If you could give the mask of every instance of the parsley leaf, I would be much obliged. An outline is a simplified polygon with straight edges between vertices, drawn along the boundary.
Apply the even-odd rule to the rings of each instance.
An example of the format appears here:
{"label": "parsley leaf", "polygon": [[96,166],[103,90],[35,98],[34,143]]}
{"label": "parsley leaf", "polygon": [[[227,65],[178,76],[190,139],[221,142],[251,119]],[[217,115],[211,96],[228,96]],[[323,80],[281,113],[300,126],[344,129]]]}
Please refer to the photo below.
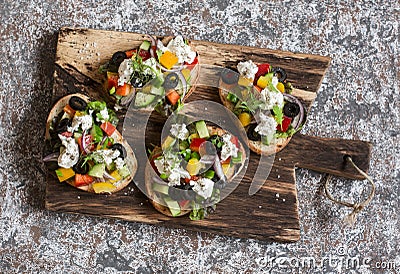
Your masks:
{"label": "parsley leaf", "polygon": [[283,118],[283,112],[282,108],[278,107],[280,106],[275,105],[272,110],[273,110],[274,115],[276,122],[280,125],[282,124]]}

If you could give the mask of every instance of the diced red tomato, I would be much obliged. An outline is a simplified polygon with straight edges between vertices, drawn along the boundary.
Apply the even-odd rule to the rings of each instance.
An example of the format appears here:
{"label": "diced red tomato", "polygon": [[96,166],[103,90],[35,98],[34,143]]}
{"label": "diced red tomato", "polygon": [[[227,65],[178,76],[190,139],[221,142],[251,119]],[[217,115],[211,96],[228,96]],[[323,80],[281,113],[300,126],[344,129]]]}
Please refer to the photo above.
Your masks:
{"label": "diced red tomato", "polygon": [[180,200],[182,201],[178,201],[179,205],[181,209],[186,208],[190,201],[191,200]]}
{"label": "diced red tomato", "polygon": [[94,180],[93,177],[87,174],[80,174],[76,173],[75,176],[75,186],[78,187],[91,184]]}
{"label": "diced red tomato", "polygon": [[284,117],[283,122],[282,120],[282,124],[277,126],[277,130],[281,132],[286,132],[288,129],[291,123],[291,118],[288,117]]}
{"label": "diced red tomato", "polygon": [[192,175],[191,178],[186,178],[184,179],[186,184],[188,184],[191,180],[195,181],[199,180],[199,177],[195,175]]}
{"label": "diced red tomato", "polygon": [[179,93],[174,90],[170,90],[166,97],[167,97],[168,100],[173,106],[177,104],[177,103],[180,98],[180,97]]}
{"label": "diced red tomato", "polygon": [[199,152],[199,151],[201,144],[205,142],[207,140],[204,138],[193,138],[190,145],[190,148],[192,151]]}
{"label": "diced red tomato", "polygon": [[[85,147],[91,151],[94,149],[93,137],[91,135],[87,134],[86,136],[85,134],[85,140],[84,138],[85,146]],[[84,152],[84,150],[82,142],[82,138],[81,136],[78,140],[78,144],[80,148],[80,150]]]}
{"label": "diced red tomato", "polygon": [[67,137],[72,137],[73,135],[73,133],[71,132],[66,131],[66,132],[61,133],[62,136]]}
{"label": "diced red tomato", "polygon": [[258,80],[260,76],[264,76],[265,75],[269,72],[270,66],[268,63],[263,63],[265,64],[259,64],[258,66],[258,70],[256,74],[255,75],[254,81],[253,84],[256,85]]}
{"label": "diced red tomato", "polygon": [[127,57],[127,58],[131,58],[135,53],[136,55],[137,50],[136,49],[132,49],[125,52],[125,53]]}
{"label": "diced red tomato", "polygon": [[130,91],[131,93],[131,87],[133,87],[129,84],[126,83],[122,86],[118,86],[116,89],[116,93],[114,94],[121,96],[125,96],[129,95]]}
{"label": "diced red tomato", "polygon": [[224,161],[221,160],[221,164],[230,164],[231,160],[231,157],[229,157]]}
{"label": "diced red tomato", "polygon": [[118,73],[108,72],[107,73],[107,90],[109,90],[113,87],[117,88],[118,86],[118,80],[119,76]]}
{"label": "diced red tomato", "polygon": [[107,122],[102,123],[100,127],[108,136],[111,136],[114,132],[116,129],[116,127],[114,125],[107,121]]}
{"label": "diced red tomato", "polygon": [[235,144],[236,147],[239,148],[239,140],[237,136],[233,136],[231,137],[231,141],[234,145]]}
{"label": "diced red tomato", "polygon": [[191,70],[198,64],[198,57],[196,56],[192,63],[189,64],[185,62],[185,65],[187,65],[187,68]]}
{"label": "diced red tomato", "polygon": [[139,56],[142,57],[142,60],[145,61],[150,58],[151,58],[151,56],[150,52],[146,50],[140,49],[139,52]]}
{"label": "diced red tomato", "polygon": [[63,111],[67,113],[68,115],[72,117],[74,116],[76,111],[68,104],[63,108]]}

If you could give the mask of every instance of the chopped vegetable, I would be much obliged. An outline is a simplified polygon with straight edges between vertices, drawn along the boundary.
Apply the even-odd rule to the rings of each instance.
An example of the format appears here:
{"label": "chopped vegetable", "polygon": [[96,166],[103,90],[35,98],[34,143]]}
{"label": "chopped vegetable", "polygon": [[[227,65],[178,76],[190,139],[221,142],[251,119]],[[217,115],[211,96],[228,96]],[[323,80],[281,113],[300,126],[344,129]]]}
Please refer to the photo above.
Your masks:
{"label": "chopped vegetable", "polygon": [[130,94],[132,87],[130,84],[125,83],[123,86],[118,86],[116,89],[116,90],[115,94],[121,96],[126,96]]}
{"label": "chopped vegetable", "polygon": [[91,176],[87,174],[77,174],[79,173],[75,174],[75,186],[78,187],[91,184],[94,180],[95,179]]}
{"label": "chopped vegetable", "polygon": [[191,158],[188,162],[187,167],[186,165],[186,169],[192,177],[192,175],[197,175],[199,172],[202,166],[201,162],[197,159],[195,158]]}
{"label": "chopped vegetable", "polygon": [[132,50],[125,51],[126,57],[128,58],[132,58],[135,54],[136,56],[137,50],[135,49],[130,49]]}
{"label": "chopped vegetable", "polygon": [[207,140],[204,138],[193,138],[190,144],[190,149],[193,151],[199,152],[199,151],[201,144],[205,142]]}
{"label": "chopped vegetable", "polygon": [[167,97],[168,100],[173,106],[176,105],[180,98],[180,96],[178,92],[174,90],[170,90],[166,97]]}
{"label": "chopped vegetable", "polygon": [[118,86],[118,80],[119,76],[118,73],[114,73],[114,72],[107,71],[107,90],[110,90],[112,87],[117,88]]}
{"label": "chopped vegetable", "polygon": [[72,168],[60,168],[56,170],[56,172],[57,176],[60,182],[62,182],[71,178],[75,175],[75,173]]}
{"label": "chopped vegetable", "polygon": [[270,66],[268,63],[266,63],[258,65],[258,70],[255,76],[253,84],[256,85],[258,80],[260,76],[263,76],[267,74],[268,72],[269,74]]}
{"label": "chopped vegetable", "polygon": [[252,80],[245,78],[241,76],[240,75],[238,82],[239,85],[247,87],[247,86],[251,86],[252,84]]}
{"label": "chopped vegetable", "polygon": [[96,194],[97,193],[111,193],[112,191],[116,189],[116,185],[115,187],[112,183],[106,182],[100,182],[96,183],[93,183],[92,187]]}
{"label": "chopped vegetable", "polygon": [[281,132],[286,132],[288,129],[291,123],[291,118],[287,117],[284,117],[282,123],[277,126],[277,130]]}
{"label": "chopped vegetable", "polygon": [[74,116],[76,111],[68,104],[63,108],[63,111],[69,115],[71,117],[73,117]]}
{"label": "chopped vegetable", "polygon": [[241,112],[238,117],[243,127],[245,127],[251,123],[252,115],[246,112]]}
{"label": "chopped vegetable", "polygon": [[169,51],[167,51],[163,53],[159,59],[159,61],[165,68],[170,69],[176,64],[178,63],[178,57],[173,53]]}
{"label": "chopped vegetable", "polygon": [[114,125],[107,121],[107,122],[102,123],[100,127],[108,136],[111,136],[114,132],[116,129],[116,127]]}
{"label": "chopped vegetable", "polygon": [[278,82],[277,86],[276,86],[279,91],[283,93],[285,92],[285,87],[283,83],[282,82]]}

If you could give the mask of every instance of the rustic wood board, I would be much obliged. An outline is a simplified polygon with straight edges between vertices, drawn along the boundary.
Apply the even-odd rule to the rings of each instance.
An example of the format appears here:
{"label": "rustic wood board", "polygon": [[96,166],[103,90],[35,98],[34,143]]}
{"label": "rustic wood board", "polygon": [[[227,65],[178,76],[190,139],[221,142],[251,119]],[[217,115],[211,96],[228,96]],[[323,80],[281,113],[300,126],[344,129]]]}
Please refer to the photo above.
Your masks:
{"label": "rustic wood board", "polygon": [[[228,197],[218,204],[217,211],[206,220],[198,221],[190,221],[188,217],[170,218],[155,211],[133,181],[126,189],[112,195],[97,195],[84,192],[62,183],[58,183],[54,176],[49,175],[46,190],[46,208],[50,210],[113,218],[219,234],[243,238],[251,238],[284,242],[294,242],[300,238],[298,204],[294,170],[296,166],[354,179],[363,179],[350,165],[345,164],[343,157],[350,154],[354,161],[362,170],[368,171],[371,146],[368,142],[349,140],[320,138],[296,134],[286,148],[277,154],[270,174],[259,192],[252,196],[247,195],[254,171],[261,157],[251,152],[247,171],[240,185]],[[141,34],[98,30],[62,28],[59,33],[54,78],[53,101],[69,93],[82,92],[96,99],[110,100],[107,96],[101,93],[103,77],[98,71],[98,67],[107,60],[118,50],[126,50],[138,46],[145,37]],[[241,60],[251,59],[256,62],[265,62],[285,68],[288,74],[288,79],[296,88],[294,92],[309,109],[315,98],[323,77],[330,63],[330,58],[316,55],[299,54],[244,46],[220,44],[201,41],[192,41],[201,57],[202,66],[199,83],[202,77],[214,77],[208,65],[232,66]],[[159,143],[163,119],[153,114],[147,126],[146,144]],[[204,99],[220,102],[216,88],[203,87],[199,85],[188,101]],[[135,141],[135,132],[139,125],[124,130],[128,130],[124,134],[130,143]],[[138,174],[143,174],[145,163],[139,161]],[[134,147],[136,153],[141,152]],[[124,113],[120,113],[122,120]]]}

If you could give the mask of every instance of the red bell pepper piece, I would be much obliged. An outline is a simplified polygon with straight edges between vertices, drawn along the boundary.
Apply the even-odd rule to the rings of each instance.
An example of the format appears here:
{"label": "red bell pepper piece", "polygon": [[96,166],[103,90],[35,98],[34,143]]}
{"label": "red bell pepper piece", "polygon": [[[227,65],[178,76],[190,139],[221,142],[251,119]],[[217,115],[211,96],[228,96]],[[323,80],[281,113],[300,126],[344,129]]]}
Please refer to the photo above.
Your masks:
{"label": "red bell pepper piece", "polygon": [[122,86],[118,86],[116,89],[116,93],[114,94],[121,96],[125,96],[129,95],[129,94],[131,91],[132,86],[130,84],[124,83],[124,85]]}
{"label": "red bell pepper piece", "polygon": [[291,123],[291,118],[287,117],[283,117],[285,118],[283,119],[282,124],[281,124],[277,126],[277,130],[281,132],[286,132],[288,129]]}
{"label": "red bell pepper piece", "polygon": [[107,90],[109,90],[113,87],[117,88],[118,86],[118,81],[119,77],[118,73],[108,72],[107,73]]}
{"label": "red bell pepper piece", "polygon": [[260,76],[264,76],[265,75],[269,72],[270,68],[270,65],[267,63],[263,64],[259,64],[258,66],[258,70],[256,74],[255,75],[254,81],[253,84],[256,85],[258,80]]}
{"label": "red bell pepper piece", "polygon": [[63,108],[63,110],[64,112],[68,114],[68,115],[72,117],[74,116],[76,111],[68,104]]}
{"label": "red bell pepper piece", "polygon": [[204,138],[193,138],[190,145],[190,148],[192,151],[199,152],[199,151],[201,144],[205,142],[207,140]]}
{"label": "red bell pepper piece", "polygon": [[140,49],[139,51],[139,55],[142,59],[142,61],[146,61],[147,59],[151,58],[151,56],[150,52],[146,50]]}
{"label": "red bell pepper piece", "polygon": [[180,98],[180,97],[179,93],[174,90],[170,90],[167,96],[166,96],[168,100],[173,106],[177,104],[177,103]]}
{"label": "red bell pepper piece", "polygon": [[111,136],[114,132],[116,129],[116,127],[114,125],[107,121],[107,122],[102,123],[100,126],[101,129],[109,136]]}
{"label": "red bell pepper piece", "polygon": [[127,57],[127,58],[131,58],[135,53],[136,55],[137,50],[135,49],[130,49],[132,50],[125,51],[125,53]]}
{"label": "red bell pepper piece", "polygon": [[94,181],[93,177],[87,174],[80,174],[76,173],[75,176],[75,186],[78,187],[90,184]]}

